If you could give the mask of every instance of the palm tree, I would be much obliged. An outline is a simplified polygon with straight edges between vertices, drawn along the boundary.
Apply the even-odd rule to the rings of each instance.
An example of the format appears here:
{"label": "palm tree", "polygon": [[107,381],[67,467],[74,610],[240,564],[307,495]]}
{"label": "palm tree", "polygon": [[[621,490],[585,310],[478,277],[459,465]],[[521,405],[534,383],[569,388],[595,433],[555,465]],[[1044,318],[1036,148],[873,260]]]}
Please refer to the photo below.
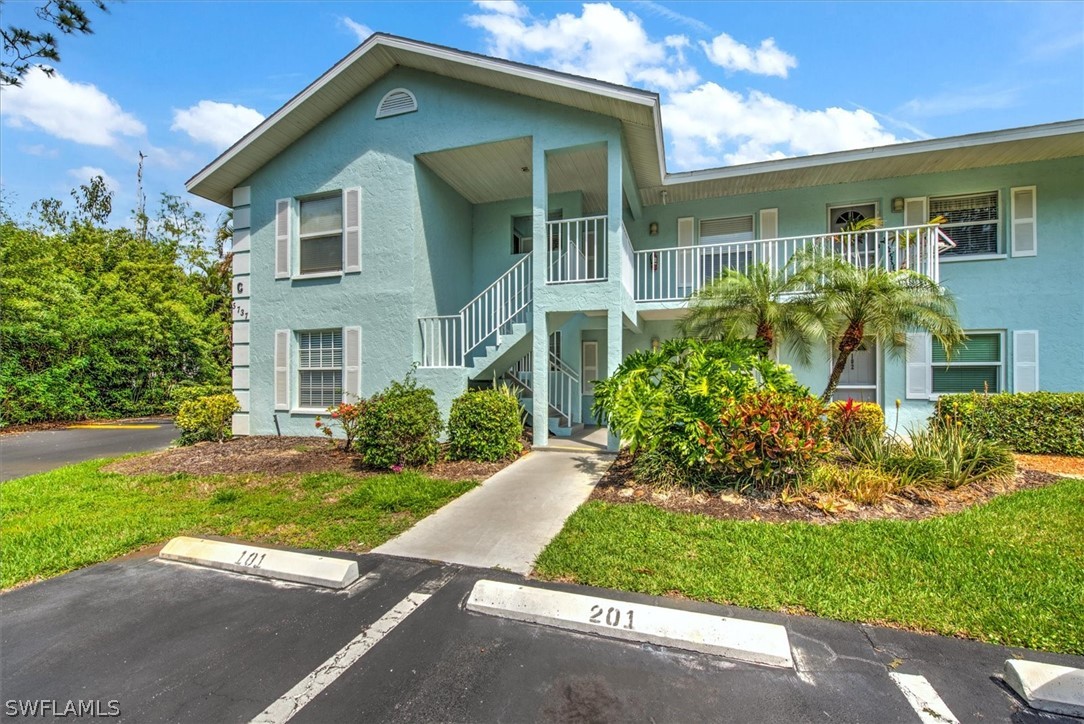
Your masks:
{"label": "palm tree", "polygon": [[929,278],[909,270],[888,271],[878,267],[861,268],[837,259],[823,258],[808,267],[815,274],[812,301],[816,317],[822,320],[830,338],[838,340],[834,362],[822,400],[826,403],[830,401],[849,358],[868,339],[872,339],[897,355],[905,353],[908,330],[919,329],[930,333],[942,343],[947,353],[966,339],[958,323],[955,301],[949,292]]}
{"label": "palm tree", "polygon": [[804,362],[808,361],[815,342],[823,337],[823,329],[808,294],[812,279],[809,266],[800,260],[796,259],[776,271],[764,263],[751,265],[746,272],[731,269],[702,288],[690,301],[690,313],[678,324],[682,335],[708,339],[729,339],[752,338],[761,343],[761,356],[766,358],[781,339]]}

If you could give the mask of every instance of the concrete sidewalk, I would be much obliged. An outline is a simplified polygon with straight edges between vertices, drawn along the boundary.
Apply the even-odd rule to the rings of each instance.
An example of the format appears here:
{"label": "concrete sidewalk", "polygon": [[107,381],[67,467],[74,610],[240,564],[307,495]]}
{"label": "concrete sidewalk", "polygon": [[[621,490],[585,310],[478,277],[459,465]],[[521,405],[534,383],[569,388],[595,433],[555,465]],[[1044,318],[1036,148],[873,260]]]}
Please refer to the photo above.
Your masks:
{"label": "concrete sidewalk", "polygon": [[477,488],[455,500],[396,538],[374,549],[376,553],[487,568],[500,568],[525,574],[531,570],[535,559],[548,542],[560,531],[566,519],[590,494],[595,484],[613,461],[614,455],[588,451],[576,452],[535,451],[494,475]]}

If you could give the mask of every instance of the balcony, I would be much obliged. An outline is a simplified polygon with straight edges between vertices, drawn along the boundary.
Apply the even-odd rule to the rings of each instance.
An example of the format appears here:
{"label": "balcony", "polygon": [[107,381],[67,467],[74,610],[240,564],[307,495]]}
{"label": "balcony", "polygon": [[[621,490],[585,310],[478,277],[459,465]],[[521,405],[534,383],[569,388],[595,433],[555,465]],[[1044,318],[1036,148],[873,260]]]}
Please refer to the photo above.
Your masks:
{"label": "balcony", "polygon": [[682,302],[729,269],[744,271],[756,264],[765,264],[774,269],[782,269],[787,276],[795,271],[794,257],[798,253],[835,258],[863,268],[882,268],[888,271],[910,269],[939,283],[939,253],[956,245],[937,225],[929,224],[852,232],[845,232],[696,246],[660,248],[632,252],[633,296],[636,302]]}

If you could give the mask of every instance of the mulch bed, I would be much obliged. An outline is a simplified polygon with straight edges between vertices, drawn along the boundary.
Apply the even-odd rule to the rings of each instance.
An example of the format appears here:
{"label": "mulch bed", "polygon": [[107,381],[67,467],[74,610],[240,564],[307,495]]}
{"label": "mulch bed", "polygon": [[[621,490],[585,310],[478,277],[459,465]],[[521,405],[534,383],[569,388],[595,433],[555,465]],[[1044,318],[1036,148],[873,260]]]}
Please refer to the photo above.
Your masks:
{"label": "mulch bed", "polygon": [[833,523],[842,521],[890,519],[915,520],[956,512],[991,499],[996,496],[1018,490],[1042,487],[1060,479],[1058,475],[1021,466],[1017,474],[1010,478],[973,483],[956,489],[935,491],[908,489],[886,497],[880,504],[868,505],[851,504],[830,514],[816,507],[817,493],[806,494],[803,500],[783,503],[777,493],[750,491],[741,493],[733,489],[694,492],[680,488],[661,490],[637,483],[632,476],[631,459],[627,452],[622,452],[594,490],[590,499],[619,504],[646,502],[667,511],[700,514],[720,519],[783,522]]}
{"label": "mulch bed", "polygon": [[[207,442],[118,461],[104,468],[105,472],[115,472],[129,475],[185,473],[199,476],[256,474],[279,475],[336,472],[363,477],[389,472],[366,467],[358,455],[343,451],[338,444],[321,437],[245,436],[221,443]],[[510,464],[511,460],[488,463],[442,460],[435,465],[422,470],[426,475],[443,480],[483,480]]]}
{"label": "mulch bed", "polygon": [[1055,455],[1014,454],[1018,467],[1050,473],[1075,477],[1084,477],[1084,457],[1078,457]]}

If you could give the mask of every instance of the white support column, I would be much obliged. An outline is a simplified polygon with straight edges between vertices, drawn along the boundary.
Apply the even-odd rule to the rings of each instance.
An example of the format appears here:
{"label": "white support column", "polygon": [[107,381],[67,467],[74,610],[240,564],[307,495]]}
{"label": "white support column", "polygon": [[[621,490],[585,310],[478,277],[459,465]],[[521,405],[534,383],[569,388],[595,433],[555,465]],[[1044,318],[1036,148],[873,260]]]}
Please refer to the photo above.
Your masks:
{"label": "white support column", "polygon": [[546,297],[546,277],[548,272],[549,242],[546,230],[546,221],[548,217],[548,188],[545,150],[537,137],[532,142],[533,226],[533,278],[534,290],[532,308],[533,327],[532,334],[533,367],[531,376],[532,392],[533,446],[542,448],[548,444],[548,385],[549,379],[548,348],[548,330],[545,307]]}
{"label": "white support column", "polygon": [[[611,376],[623,360],[623,314],[619,304],[610,308],[607,314],[606,367],[606,375]],[[618,451],[620,439],[610,431],[608,435],[608,450],[613,451]]]}

